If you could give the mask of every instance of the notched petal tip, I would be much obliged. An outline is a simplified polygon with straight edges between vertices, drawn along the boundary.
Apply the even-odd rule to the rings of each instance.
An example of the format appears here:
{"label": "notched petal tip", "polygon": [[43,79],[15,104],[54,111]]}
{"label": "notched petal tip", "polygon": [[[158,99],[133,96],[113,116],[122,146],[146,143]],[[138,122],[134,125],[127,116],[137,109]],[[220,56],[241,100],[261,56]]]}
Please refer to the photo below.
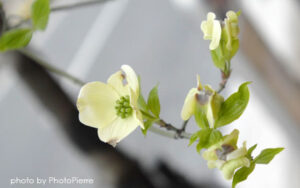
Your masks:
{"label": "notched petal tip", "polygon": [[133,90],[136,94],[137,96],[139,92],[139,83],[138,78],[134,70],[128,65],[122,65],[121,68],[124,73],[125,73],[126,79],[127,82],[130,88],[133,89]]}
{"label": "notched petal tip", "polygon": [[109,140],[107,143],[113,147],[117,147],[116,146],[118,142],[118,139],[114,138],[114,139]]}

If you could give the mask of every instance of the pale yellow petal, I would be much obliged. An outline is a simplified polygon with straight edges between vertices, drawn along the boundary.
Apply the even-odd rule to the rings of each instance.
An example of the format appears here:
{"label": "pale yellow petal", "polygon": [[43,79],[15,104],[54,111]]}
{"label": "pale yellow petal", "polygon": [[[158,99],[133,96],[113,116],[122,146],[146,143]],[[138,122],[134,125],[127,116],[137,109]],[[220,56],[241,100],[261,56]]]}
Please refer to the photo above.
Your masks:
{"label": "pale yellow petal", "polygon": [[100,139],[100,140],[113,146],[114,146],[124,138],[127,136],[136,129],[139,125],[139,121],[133,116],[130,117],[125,119],[119,118],[121,117],[118,118],[109,125],[98,129],[98,135]]}
{"label": "pale yellow petal", "polygon": [[196,95],[198,92],[197,88],[192,88],[187,95],[185,99],[183,107],[181,113],[181,118],[184,120],[188,120],[193,114],[194,116],[196,105]]}
{"label": "pale yellow petal", "polygon": [[216,49],[219,45],[221,37],[221,26],[219,21],[215,20],[213,22],[213,28],[211,42],[209,48],[211,50],[212,50]]}
{"label": "pale yellow petal", "polygon": [[209,12],[207,15],[207,20],[211,21],[215,19],[216,17],[216,16],[213,12]]}
{"label": "pale yellow petal", "polygon": [[93,127],[97,128],[105,126],[111,123],[116,118],[115,103],[119,98],[119,96],[115,90],[110,86],[101,82],[90,82],[83,86],[80,91],[77,101],[77,107],[79,111],[79,120],[84,124]]}
{"label": "pale yellow petal", "polygon": [[141,112],[139,111],[134,111],[134,115],[133,113],[135,119],[138,121],[139,126],[143,129],[145,129],[143,121],[143,117]]}
{"label": "pale yellow petal", "polygon": [[228,154],[227,153],[226,160],[230,160],[238,158],[246,155],[247,153],[246,142],[244,142],[243,145],[243,147],[235,150],[232,152]]}
{"label": "pale yellow petal", "polygon": [[231,160],[225,163],[221,168],[221,170],[226,180],[227,178],[228,180],[232,178],[235,171],[237,169],[244,166],[249,167],[250,163],[249,159],[246,158],[246,157],[242,157],[240,158],[236,158],[238,159]]}
{"label": "pale yellow petal", "polygon": [[219,160],[209,161],[207,162],[208,168],[220,168],[224,165],[225,161],[221,160],[217,159]]}
{"label": "pale yellow petal", "polygon": [[238,14],[233,11],[229,11],[226,13],[227,19],[228,19],[232,22],[238,22]]}
{"label": "pale yellow petal", "polygon": [[139,125],[140,125],[142,129],[144,129],[143,118],[142,114],[139,109],[138,106],[138,101],[137,103],[138,97],[133,90],[130,89],[130,104],[134,111],[133,112],[134,117],[140,122]]}
{"label": "pale yellow petal", "polygon": [[211,38],[211,34],[210,30],[212,30],[210,26],[209,28],[209,23],[206,21],[202,21],[201,26],[200,26],[203,33],[204,34],[203,39],[208,40],[212,39]]}
{"label": "pale yellow petal", "polygon": [[126,79],[130,88],[134,91],[137,96],[138,96],[139,90],[139,84],[137,76],[134,70],[128,65],[122,65],[121,69],[123,70],[126,76]]}
{"label": "pale yellow petal", "polygon": [[124,96],[129,95],[129,87],[126,82],[124,85],[124,83],[125,75],[121,72],[123,71],[119,71],[110,76],[108,80],[107,79],[107,83],[113,87],[117,92],[120,96]]}
{"label": "pale yellow petal", "polygon": [[198,90],[202,90],[203,88],[202,84],[201,83],[200,77],[197,73],[197,88]]}

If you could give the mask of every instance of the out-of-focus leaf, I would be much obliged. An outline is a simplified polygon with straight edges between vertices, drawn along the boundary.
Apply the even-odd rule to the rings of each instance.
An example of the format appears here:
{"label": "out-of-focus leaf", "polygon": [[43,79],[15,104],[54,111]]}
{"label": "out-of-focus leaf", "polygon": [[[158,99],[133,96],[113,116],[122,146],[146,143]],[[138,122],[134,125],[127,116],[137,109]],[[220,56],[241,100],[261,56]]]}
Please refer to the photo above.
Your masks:
{"label": "out-of-focus leaf", "polygon": [[254,160],[255,163],[258,164],[268,164],[275,156],[276,155],[281,152],[284,148],[267,148],[269,149],[264,149]]}
{"label": "out-of-focus leaf", "polygon": [[253,162],[251,162],[250,167],[243,167],[236,171],[233,178],[232,184],[232,188],[235,188],[236,185],[241,182],[246,180],[248,177],[253,171],[255,167],[255,163]]}
{"label": "out-of-focus leaf", "polygon": [[21,48],[27,46],[30,41],[32,37],[32,30],[27,28],[22,28],[24,29],[19,29],[11,30],[3,34],[0,39],[0,51],[4,52],[5,51],[9,50],[13,50]]}
{"label": "out-of-focus leaf", "polygon": [[34,0],[36,1],[32,4],[31,13],[32,21],[34,29],[41,30],[45,30],[46,26],[47,27],[50,11],[50,9],[49,0]]}

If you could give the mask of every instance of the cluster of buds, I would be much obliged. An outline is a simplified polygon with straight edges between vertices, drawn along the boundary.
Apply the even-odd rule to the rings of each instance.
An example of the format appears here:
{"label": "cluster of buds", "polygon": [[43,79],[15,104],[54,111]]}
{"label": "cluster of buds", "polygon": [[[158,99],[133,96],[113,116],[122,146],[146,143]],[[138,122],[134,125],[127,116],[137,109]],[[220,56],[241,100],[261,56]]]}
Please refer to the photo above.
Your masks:
{"label": "cluster of buds", "polygon": [[221,170],[226,180],[227,179],[231,179],[236,169],[243,167],[243,166],[248,167],[250,166],[250,160],[246,157],[247,153],[246,142],[244,142],[242,147],[240,148],[237,147],[237,143],[239,132],[239,131],[235,129],[230,134],[225,136],[222,140],[208,148],[207,150],[203,152],[203,158],[208,161],[207,163],[209,168],[217,168]]}
{"label": "cluster of buds", "polygon": [[218,113],[222,104],[224,100],[224,98],[220,95],[208,85],[202,86],[199,75],[197,75],[197,88],[191,88],[187,95],[181,112],[181,116],[183,120],[187,120],[191,118],[191,116],[201,113],[202,117],[203,117],[204,121],[199,121],[197,122],[201,128],[214,128],[214,122],[216,118],[217,120]]}
{"label": "cluster of buds", "polygon": [[202,22],[201,26],[201,30],[203,31],[205,40],[211,40],[209,48],[211,52],[212,58],[215,65],[217,67],[228,77],[230,73],[230,62],[232,58],[238,50],[239,46],[239,41],[238,36],[239,32],[238,19],[240,12],[228,11],[226,14],[226,18],[222,22],[215,19],[216,15],[210,12],[207,16],[207,20]]}

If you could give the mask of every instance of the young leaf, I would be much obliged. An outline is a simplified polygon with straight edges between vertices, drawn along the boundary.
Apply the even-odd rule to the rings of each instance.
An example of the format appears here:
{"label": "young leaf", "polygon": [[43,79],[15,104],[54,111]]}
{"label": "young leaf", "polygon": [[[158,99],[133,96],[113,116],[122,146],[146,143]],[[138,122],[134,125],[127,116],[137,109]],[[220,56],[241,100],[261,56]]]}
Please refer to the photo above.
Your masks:
{"label": "young leaf", "polygon": [[247,85],[251,82],[246,82],[241,85],[240,86],[238,91],[230,96],[222,105],[219,114],[218,119],[216,119],[214,127],[217,128],[226,125],[239,118],[245,109],[248,103],[249,99],[249,92],[248,87]]}
{"label": "young leaf", "polygon": [[144,122],[144,125],[145,129],[141,129],[143,134],[146,136],[148,130],[152,125],[154,121],[152,120],[146,120],[148,121]]}
{"label": "young leaf", "polygon": [[159,117],[160,113],[160,103],[158,95],[158,89],[157,87],[159,86],[155,86],[150,92],[148,98],[148,106],[151,112],[157,117]]}
{"label": "young leaf", "polygon": [[216,119],[219,117],[219,112],[221,108],[222,104],[224,101],[224,100],[223,96],[222,96],[217,93],[215,93],[212,97],[210,104],[211,104],[211,108],[213,113],[213,118]]}
{"label": "young leaf", "polygon": [[223,137],[220,131],[212,129],[203,129],[197,132],[198,134],[199,141],[196,147],[198,153],[199,152],[204,148],[207,148],[215,144],[220,141]]}
{"label": "young leaf", "polygon": [[210,134],[209,141],[206,147],[204,148],[207,148],[215,144],[221,140],[222,140],[223,137],[221,132],[219,130],[213,129]]}
{"label": "young leaf", "polygon": [[34,28],[34,29],[41,30],[45,30],[45,29],[47,26],[49,16],[50,12],[50,9],[49,0],[36,0],[32,5],[31,11],[31,15]]}
{"label": "young leaf", "polygon": [[247,157],[251,158],[252,153],[253,151],[257,146],[257,144],[254,145],[248,149],[247,156]]}
{"label": "young leaf", "polygon": [[219,47],[214,50],[211,50],[211,56],[215,66],[223,71],[225,70],[225,59],[223,55],[223,53],[220,45]]}
{"label": "young leaf", "polygon": [[19,29],[11,30],[3,34],[0,39],[0,51],[4,52],[5,51],[9,50],[13,50],[24,47],[29,43],[32,37],[32,30],[27,28],[22,28],[24,29]]}
{"label": "young leaf", "polygon": [[201,131],[199,131],[193,134],[192,135],[190,139],[190,141],[188,145],[189,146],[193,144],[198,138],[199,136],[199,132]]}
{"label": "young leaf", "polygon": [[209,142],[210,134],[212,130],[210,129],[203,129],[199,131],[199,141],[196,147],[198,154],[203,148],[207,148],[208,142]]}
{"label": "young leaf", "polygon": [[141,78],[139,74],[138,78],[139,90],[138,105],[139,109],[144,110],[142,111],[148,112],[149,110],[149,109],[142,94],[141,87]]}
{"label": "young leaf", "polygon": [[148,112],[149,110],[144,98],[143,95],[140,94],[138,98],[138,105],[139,109],[144,110],[142,111]]}
{"label": "young leaf", "polygon": [[281,152],[284,148],[270,148],[263,150],[254,160],[254,162],[257,164],[268,164],[275,156],[276,155]]}
{"label": "young leaf", "polygon": [[230,59],[235,55],[239,48],[239,40],[237,39],[238,40],[234,40],[232,43],[232,50],[230,55]]}
{"label": "young leaf", "polygon": [[209,128],[209,123],[206,115],[205,110],[203,106],[197,105],[196,107],[195,116],[194,114],[195,120],[196,122],[201,129],[204,129]]}
{"label": "young leaf", "polygon": [[249,168],[247,167],[243,167],[236,171],[233,178],[232,184],[232,188],[235,188],[236,185],[241,182],[247,179],[250,174],[251,174],[255,167],[255,163],[253,162],[252,161]]}

